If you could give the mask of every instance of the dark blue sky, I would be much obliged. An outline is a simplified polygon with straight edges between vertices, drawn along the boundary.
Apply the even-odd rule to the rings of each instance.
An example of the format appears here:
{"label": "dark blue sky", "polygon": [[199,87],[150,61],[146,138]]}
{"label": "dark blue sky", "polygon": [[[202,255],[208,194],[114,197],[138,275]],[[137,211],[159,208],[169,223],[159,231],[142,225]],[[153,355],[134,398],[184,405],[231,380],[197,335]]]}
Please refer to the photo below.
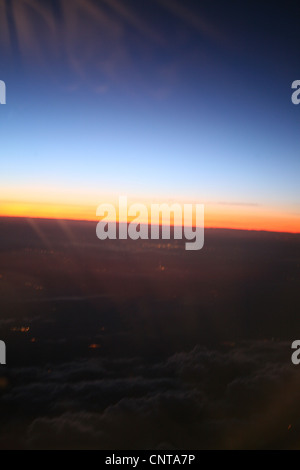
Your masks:
{"label": "dark blue sky", "polygon": [[50,202],[59,200],[79,204],[79,199],[99,204],[103,194],[126,194],[135,196],[164,197],[218,204],[253,204],[300,215],[299,178],[300,108],[291,104],[291,83],[300,77],[299,49],[300,41],[300,7],[294,2],[223,1],[165,0],[97,0],[1,1],[0,26],[1,79],[7,84],[7,107],[1,107],[1,200],[43,201]]}

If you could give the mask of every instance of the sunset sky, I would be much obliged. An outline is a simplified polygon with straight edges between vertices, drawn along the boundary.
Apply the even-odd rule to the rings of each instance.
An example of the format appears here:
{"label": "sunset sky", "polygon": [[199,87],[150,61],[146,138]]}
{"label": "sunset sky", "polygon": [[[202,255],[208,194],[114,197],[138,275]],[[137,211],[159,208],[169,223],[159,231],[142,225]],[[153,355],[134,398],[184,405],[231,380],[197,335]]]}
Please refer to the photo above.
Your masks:
{"label": "sunset sky", "polygon": [[116,201],[119,195],[127,195],[132,201],[198,203],[206,204],[206,226],[300,232],[300,108],[291,103],[291,83],[300,78],[298,6],[277,10],[275,5],[263,7],[259,1],[210,1],[148,0],[141,2],[130,0],[22,0],[0,0],[0,77],[7,85],[7,105],[0,107],[0,215],[81,219],[96,219],[96,207],[103,202]]}

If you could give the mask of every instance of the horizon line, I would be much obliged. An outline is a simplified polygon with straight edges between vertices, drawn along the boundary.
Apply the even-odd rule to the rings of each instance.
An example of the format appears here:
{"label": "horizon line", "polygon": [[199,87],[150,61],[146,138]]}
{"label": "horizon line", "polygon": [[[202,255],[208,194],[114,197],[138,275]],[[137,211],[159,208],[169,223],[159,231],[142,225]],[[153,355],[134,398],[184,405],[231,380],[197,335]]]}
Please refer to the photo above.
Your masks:
{"label": "horizon line", "polygon": [[[98,223],[100,221],[98,219],[78,218],[55,217],[35,216],[13,215],[0,215],[0,220],[7,219],[21,219],[28,220],[26,219],[34,220],[55,221],[78,222],[94,223]],[[250,232],[267,233],[271,233],[295,235],[300,235],[300,231],[291,231],[273,230],[253,228],[242,228],[226,226],[204,226],[204,230],[226,230],[235,231]],[[116,222],[117,225],[127,223],[128,226],[131,222],[117,221]],[[161,227],[168,225],[160,223],[159,226]],[[171,223],[170,227],[174,229],[175,225]],[[192,229],[197,228],[193,224]],[[143,223],[142,225],[148,225],[150,224]],[[185,227],[182,223],[181,228]]]}

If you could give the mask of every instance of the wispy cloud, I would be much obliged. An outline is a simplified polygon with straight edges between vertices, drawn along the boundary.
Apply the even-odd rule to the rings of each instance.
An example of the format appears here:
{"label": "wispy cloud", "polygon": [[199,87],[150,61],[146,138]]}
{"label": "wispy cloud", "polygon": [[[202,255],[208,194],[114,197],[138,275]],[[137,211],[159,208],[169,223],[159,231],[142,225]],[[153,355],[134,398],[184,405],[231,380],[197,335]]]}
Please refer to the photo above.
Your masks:
{"label": "wispy cloud", "polygon": [[161,5],[174,15],[187,24],[206,38],[219,44],[225,45],[228,41],[227,35],[222,31],[214,24],[203,15],[196,14],[187,7],[183,5],[183,2],[180,3],[175,0],[157,0],[160,5]]}

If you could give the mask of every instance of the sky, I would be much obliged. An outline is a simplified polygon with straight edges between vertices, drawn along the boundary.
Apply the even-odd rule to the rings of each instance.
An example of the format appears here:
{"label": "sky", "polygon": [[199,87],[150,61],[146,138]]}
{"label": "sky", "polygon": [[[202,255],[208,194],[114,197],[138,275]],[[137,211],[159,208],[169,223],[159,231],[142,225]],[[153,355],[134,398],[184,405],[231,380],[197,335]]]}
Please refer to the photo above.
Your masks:
{"label": "sky", "polygon": [[291,104],[292,82],[300,78],[298,43],[300,39],[299,18],[300,8],[297,2],[281,1],[275,4],[253,0],[239,1],[121,0],[0,0],[0,79],[5,81],[7,89],[7,104],[0,107],[0,215],[55,218],[96,219],[96,207],[103,202],[114,201],[121,195],[126,195],[133,201],[195,203],[204,203],[206,207],[206,226],[300,232],[299,152],[300,146],[300,107]]}

